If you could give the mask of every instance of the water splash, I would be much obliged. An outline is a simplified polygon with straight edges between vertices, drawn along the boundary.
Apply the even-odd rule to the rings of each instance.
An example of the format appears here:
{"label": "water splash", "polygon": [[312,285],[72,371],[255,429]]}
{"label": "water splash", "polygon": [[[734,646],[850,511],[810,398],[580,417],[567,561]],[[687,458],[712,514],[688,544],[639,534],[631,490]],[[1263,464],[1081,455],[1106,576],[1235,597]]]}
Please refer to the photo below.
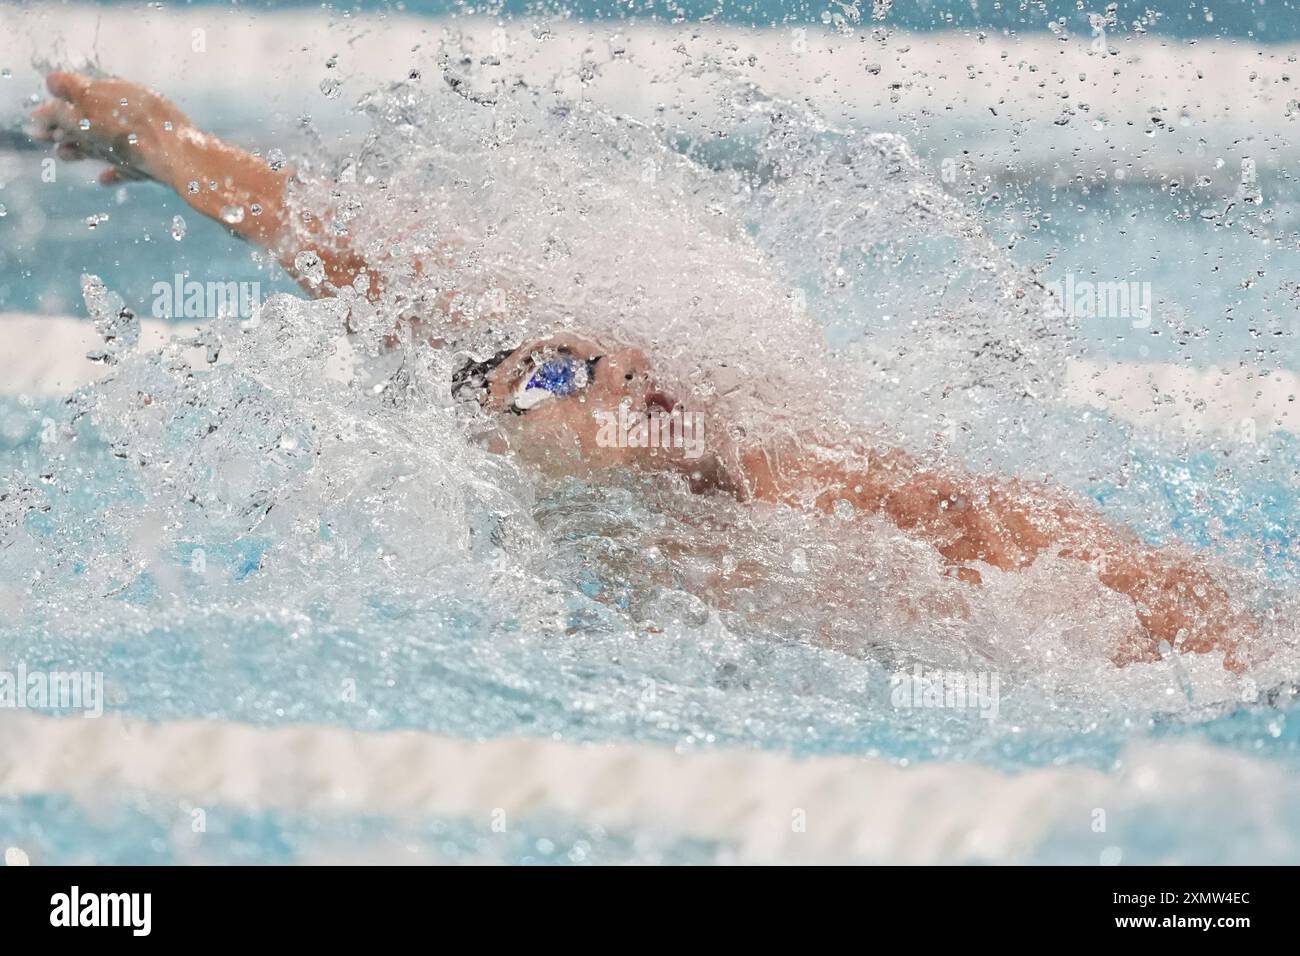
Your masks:
{"label": "water splash", "polygon": [[[749,86],[719,83],[728,136],[706,143],[683,137],[676,103],[649,127],[519,84],[485,84],[459,59],[449,84],[433,92],[415,81],[369,95],[360,106],[374,130],[358,154],[300,163],[295,205],[326,213],[326,232],[383,268],[336,289],[310,258],[295,265],[327,294],[316,302],[273,296],[250,323],[219,319],[196,342],[139,352],[125,305],[88,278],[86,304],[106,340],[107,378],[57,408],[51,441],[33,431],[18,445],[25,462],[0,510],[6,605],[17,609],[3,651],[37,660],[91,660],[104,668],[121,708],[156,718],[198,714],[268,722],[307,720],[367,727],[417,726],[469,736],[528,732],[588,740],[624,736],[688,746],[729,743],[1021,765],[1058,761],[1064,739],[1077,762],[1106,765],[1127,739],[1166,721],[1194,726],[1235,713],[1244,685],[1208,657],[1114,669],[1107,652],[1135,624],[1134,610],[1076,565],[1046,561],[973,590],[944,575],[935,552],[879,521],[744,506],[629,473],[605,484],[551,480],[482,446],[492,422],[450,400],[451,371],[525,338],[566,330],[652,350],[672,388],[755,438],[789,435],[809,426],[870,431],[924,452],[940,431],[971,464],[1105,482],[1134,460],[1124,430],[1099,421],[1075,442],[1043,449],[1044,429],[1065,419],[1052,397],[1072,348],[1070,328],[1047,322],[1041,287],[986,239],[978,219],[935,185],[898,136],[843,133]],[[999,673],[1003,715],[993,724],[961,711],[900,710],[890,703],[890,676],[917,665]],[[1294,653],[1279,619],[1274,656],[1253,679],[1268,688],[1294,676]],[[1115,464],[1096,466],[1095,443],[1116,449]]]}

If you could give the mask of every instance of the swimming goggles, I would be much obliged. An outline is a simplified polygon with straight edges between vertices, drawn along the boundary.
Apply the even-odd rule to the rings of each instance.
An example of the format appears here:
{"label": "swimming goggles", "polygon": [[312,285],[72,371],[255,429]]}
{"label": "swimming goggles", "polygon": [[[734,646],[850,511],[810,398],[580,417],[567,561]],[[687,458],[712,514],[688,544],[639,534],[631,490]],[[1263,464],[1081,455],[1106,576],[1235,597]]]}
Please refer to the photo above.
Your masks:
{"label": "swimming goggles", "polygon": [[[574,356],[568,348],[562,346],[541,351],[530,358],[531,365],[520,379],[508,408],[512,413],[522,414],[554,398],[572,396],[588,385],[594,378],[596,366],[603,356],[596,356],[585,360]],[[472,359],[452,375],[452,397],[459,398],[466,389],[486,394],[490,389],[487,378],[491,372],[518,350],[511,349],[501,351],[487,360],[479,362]]]}

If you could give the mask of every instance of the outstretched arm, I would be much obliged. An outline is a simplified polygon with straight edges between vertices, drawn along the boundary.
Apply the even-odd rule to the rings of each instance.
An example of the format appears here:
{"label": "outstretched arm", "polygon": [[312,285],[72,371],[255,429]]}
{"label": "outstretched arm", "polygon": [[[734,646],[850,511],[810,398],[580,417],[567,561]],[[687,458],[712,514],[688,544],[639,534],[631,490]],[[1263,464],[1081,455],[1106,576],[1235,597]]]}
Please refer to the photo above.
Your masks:
{"label": "outstretched arm", "polygon": [[[58,157],[71,161],[93,157],[110,165],[98,178],[105,185],[150,178],[172,189],[196,211],[223,224],[234,233],[270,251],[310,294],[326,291],[309,283],[295,270],[295,259],[306,249],[320,256],[328,283],[338,286],[350,284],[358,273],[367,270],[367,264],[339,240],[325,241],[319,216],[294,224],[285,197],[291,172],[275,170],[264,160],[197,128],[175,104],[143,86],[120,79],[90,79],[74,73],[56,72],[47,76],[47,87],[54,98],[38,107],[32,115],[35,137],[58,144]],[[370,296],[379,291],[372,277]]]}
{"label": "outstretched arm", "polygon": [[742,468],[753,498],[830,510],[840,502],[886,517],[897,527],[932,543],[963,581],[980,583],[976,561],[1007,571],[1026,567],[1043,553],[1092,563],[1103,586],[1132,598],[1142,632],[1115,652],[1116,663],[1159,659],[1163,642],[1186,653],[1224,652],[1226,668],[1241,671],[1240,645],[1257,630],[1253,619],[1234,607],[1227,593],[1194,558],[1147,545],[1056,492],[1019,480],[1005,480],[936,471],[895,450],[879,456],[863,448],[826,452],[813,445],[753,451],[742,457]]}

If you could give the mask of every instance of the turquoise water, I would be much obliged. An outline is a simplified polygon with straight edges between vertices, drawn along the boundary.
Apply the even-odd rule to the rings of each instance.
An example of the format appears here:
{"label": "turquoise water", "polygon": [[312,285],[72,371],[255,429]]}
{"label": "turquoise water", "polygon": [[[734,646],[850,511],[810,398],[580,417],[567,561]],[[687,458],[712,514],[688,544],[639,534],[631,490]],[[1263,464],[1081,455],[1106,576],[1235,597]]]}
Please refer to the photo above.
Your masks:
{"label": "turquoise water", "polygon": [[[979,29],[989,31],[1045,31],[1052,22],[1087,34],[1090,12],[1102,13],[1105,3],[1090,11],[1072,0],[1038,0],[1032,3],[973,3],[968,0],[923,0],[828,6],[808,0],[643,0],[615,3],[592,0],[496,0],[485,4],[467,0],[364,0],[329,7],[342,10],[372,12],[406,12],[430,15],[491,15],[509,18],[550,16],[602,21],[627,20],[689,22],[707,20],[761,27],[783,24],[823,24],[836,15],[845,20],[912,30]],[[1300,13],[1290,0],[1247,2],[1168,0],[1148,0],[1142,3],[1116,3],[1119,19],[1126,25],[1140,20],[1149,32],[1176,37],[1221,36],[1280,42],[1300,37]],[[304,0],[253,0],[242,5],[253,10],[317,5]],[[188,0],[186,6],[218,5],[208,0]]]}
{"label": "turquoise water", "polygon": [[[1033,598],[1070,590],[1046,573],[1024,592],[998,591],[977,600],[969,636],[945,619],[896,634],[878,552],[855,553],[856,530],[787,514],[753,516],[644,483],[538,482],[525,471],[476,455],[444,408],[383,408],[363,394],[334,395],[318,382],[320,313],[288,311],[289,339],[264,330],[224,342],[229,364],[193,369],[141,355],[123,362],[106,383],[61,400],[0,399],[0,609],[0,662],[104,672],[109,713],[159,723],[195,718],[263,725],[330,725],[365,731],[413,729],[470,739],[519,736],[577,742],[631,741],[689,751],[722,747],[767,750],[802,758],[840,754],[959,769],[1093,768],[1118,778],[1135,747],[1204,743],[1212,757],[1252,757],[1265,770],[1258,806],[1244,807],[1230,771],[1188,799],[1204,809],[1174,818],[1138,798],[1118,809],[1113,841],[1131,862],[1295,862],[1300,841],[1300,726],[1293,711],[1294,647],[1282,641],[1254,687],[1244,685],[1206,661],[1172,659],[1121,671],[1052,642],[1063,628],[1109,612],[1100,603],[1038,612]],[[1264,204],[1227,221],[1198,215],[1219,197],[1208,187],[1138,184],[1088,193],[1038,181],[975,195],[933,179],[942,154],[922,153],[930,181],[973,212],[1010,262],[1049,282],[1069,274],[1150,282],[1160,307],[1149,330],[1106,319],[1082,320],[1065,353],[1094,360],[1299,369],[1298,329],[1285,284],[1299,270],[1294,189],[1284,177],[1263,179]],[[1300,439],[1280,431],[1248,449],[1221,435],[1179,441],[1133,429],[1104,415],[1045,401],[1016,407],[1017,436],[991,404],[964,453],[981,467],[1048,476],[1153,542],[1181,541],[1213,553],[1248,580],[1245,600],[1258,609],[1293,607],[1300,571]],[[380,847],[394,860],[430,855],[467,863],[485,856],[516,863],[727,862],[731,848],[660,832],[607,832],[580,820],[541,816],[499,835],[478,819],[389,820],[377,814],[258,813],[212,805],[202,839],[190,835],[186,801],[154,795],[110,798],[94,809],[58,793],[0,799],[0,840],[46,862],[296,862]],[[177,274],[261,283],[263,295],[297,291],[281,272],[153,186],[116,192],[69,180],[54,190],[17,177],[3,191],[0,311],[82,315],[81,274],[95,274],[145,316],[154,282]],[[860,350],[886,340],[879,295],[914,306],[912,280],[973,259],[967,247],[898,215],[877,246],[845,242],[842,264],[862,283],[852,296],[822,284],[801,221],[815,218],[826,192],[782,212],[793,233],[772,235],[774,216],[746,223],[793,283],[802,286],[850,370]],[[999,717],[894,707],[889,678],[914,663],[995,671],[1002,679]],[[675,148],[712,166],[698,193],[731,195],[730,172],[761,179],[740,148],[681,140]],[[1225,7],[1211,26],[1167,3],[1169,34],[1248,37],[1259,25],[1246,6]],[[735,603],[700,583],[727,566],[718,542],[764,567]],[[1096,862],[1095,840],[1061,827],[1027,853],[1036,862]],[[756,4],[722,8],[730,22],[819,21],[820,9]],[[1079,22],[1074,3],[992,12],[982,26],[1040,29],[1045,12]],[[889,22],[918,27],[967,20],[968,4],[899,6]],[[264,146],[252,105],[235,103],[215,119],[219,133]],[[866,646],[845,654],[817,641],[817,626],[844,627],[846,616]],[[839,613],[820,593],[840,576],[870,598]],[[864,380],[856,390],[863,405],[910,399],[906,386],[880,390]],[[1286,40],[1295,30],[1291,13],[1271,18],[1267,39]],[[920,334],[905,345],[939,355],[945,347]],[[897,241],[909,249],[887,267],[879,249]],[[170,236],[175,214],[188,219],[182,241]]]}
{"label": "turquoise water", "polygon": [[[627,632],[618,609],[588,599],[602,563],[584,561],[581,543],[569,540],[578,557],[553,584],[566,590],[558,630],[533,628],[506,609],[491,607],[491,592],[434,588],[420,595],[373,580],[330,603],[298,601],[288,617],[265,606],[258,582],[275,575],[262,562],[276,551],[276,534],[164,539],[148,569],[128,572],[103,600],[105,619],[55,635],[38,624],[4,628],[0,654],[49,671],[68,661],[104,674],[113,711],[150,720],[209,718],[264,724],[323,723],[367,730],[417,729],[468,737],[526,735],[578,741],[639,740],[674,746],[718,745],[767,748],[805,755],[836,753],[878,755],[902,761],[969,760],[1011,770],[1070,763],[1105,769],[1136,739],[1197,736],[1300,769],[1300,725],[1287,718],[1289,694],[1249,704],[1198,699],[1194,688],[1180,687],[1168,706],[1112,701],[1100,713],[1087,698],[1068,693],[1048,704],[1035,681],[1008,674],[996,731],[972,711],[954,711],[938,721],[890,706],[887,665],[792,641],[707,639],[698,627],[655,640]],[[1224,541],[1241,545],[1283,586],[1300,580],[1296,556],[1300,509],[1292,489],[1278,479],[1242,482],[1238,498],[1214,495],[1215,464],[1208,452],[1170,458],[1151,452],[1130,463],[1133,478],[1124,490],[1105,482],[1081,488],[1114,520],[1130,524],[1153,540],[1183,539],[1211,549]],[[5,466],[47,492],[48,510],[28,513],[23,526],[36,541],[52,546],[70,583],[90,576],[76,549],[91,550],[116,507],[131,513],[143,500],[129,465],[86,428],[49,482],[41,482],[49,462],[40,440],[42,424],[66,414],[57,403],[22,404],[8,399],[0,408]],[[565,540],[551,513],[612,505],[599,489],[568,485],[533,505],[536,521]],[[1288,438],[1275,454],[1286,472],[1300,464],[1300,445]],[[163,570],[179,577],[180,602],[158,591]],[[362,706],[339,698],[345,680],[355,681]],[[207,567],[195,574],[192,556],[201,543]],[[68,539],[66,528],[87,528],[86,540]],[[642,698],[647,686],[659,688],[652,705]]]}

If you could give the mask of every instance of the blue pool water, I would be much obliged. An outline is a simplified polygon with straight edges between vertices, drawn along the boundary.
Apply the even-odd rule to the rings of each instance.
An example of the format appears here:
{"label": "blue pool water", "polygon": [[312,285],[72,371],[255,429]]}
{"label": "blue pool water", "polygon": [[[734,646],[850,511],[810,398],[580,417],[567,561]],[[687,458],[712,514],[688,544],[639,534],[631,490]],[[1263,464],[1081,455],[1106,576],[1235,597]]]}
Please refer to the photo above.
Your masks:
{"label": "blue pool water", "polygon": [[[898,443],[925,448],[940,414],[963,422],[953,451],[973,468],[1047,478],[1152,542],[1192,545],[1230,569],[1239,602],[1266,619],[1267,656],[1244,678],[1192,654],[1116,669],[1098,648],[1132,613],[1064,564],[999,576],[961,603],[901,534],[837,517],[749,509],[630,475],[603,484],[545,479],[466,440],[466,424],[439,396],[449,370],[436,355],[412,366],[421,401],[386,401],[358,382],[330,385],[330,305],[277,299],[268,321],[213,333],[222,361],[209,365],[179,350],[128,353],[96,384],[56,398],[0,393],[0,666],[103,673],[108,718],[167,728],[184,722],[422,732],[470,742],[515,737],[572,744],[632,743],[688,755],[738,751],[787,755],[795,768],[840,755],[883,766],[936,769],[934,819],[956,813],[973,767],[1029,781],[1035,771],[1102,775],[1112,827],[1103,837],[1067,813],[1015,853],[1020,861],[1093,864],[1119,846],[1125,862],[1294,862],[1300,858],[1300,732],[1294,709],[1300,569],[1300,440],[1291,430],[1158,432],[1062,399],[1051,376],[1069,361],[1300,371],[1290,278],[1298,269],[1295,186],[1284,173],[1265,172],[1261,203],[1215,219],[1200,214],[1224,188],[1165,168],[1093,191],[1055,183],[1048,170],[1002,171],[978,188],[940,175],[952,129],[937,122],[915,132],[916,168],[848,134],[761,114],[784,138],[752,143],[746,115],[724,142],[641,129],[607,150],[590,120],[590,157],[574,159],[555,205],[579,195],[582,217],[536,226],[537,186],[513,168],[569,161],[570,142],[544,125],[502,148],[475,124],[473,106],[419,99],[374,149],[376,169],[432,196],[460,169],[491,183],[482,217],[549,251],[606,227],[644,263],[687,263],[660,292],[663,303],[733,266],[654,246],[659,211],[632,225],[600,215],[636,184],[650,142],[664,140],[697,165],[670,182],[688,215],[733,217],[825,328],[856,421],[895,426]],[[128,788],[88,801],[51,778],[35,792],[0,788],[0,841],[42,862],[290,862],[357,859],[535,863],[731,862],[734,842],[651,825],[608,827],[565,811],[542,811],[499,833],[485,817],[272,807]],[[116,192],[67,176],[56,187],[10,172],[1,192],[0,312],[84,317],[83,275],[94,275],[144,318],[156,283],[176,275],[260,284],[263,297],[300,293],[281,271],[153,185]],[[1029,273],[1045,283],[1070,275],[1149,282],[1158,306],[1150,328],[1100,317],[1044,328],[997,285]],[[899,707],[893,679],[916,666],[993,673],[1000,682],[999,712]],[[310,136],[265,129],[252,102],[228,102],[211,120],[220,134],[251,145],[311,149]],[[1207,23],[1166,2],[1168,36],[1254,36],[1258,14],[1235,4]],[[899,6],[890,24],[919,30],[968,26],[969,4]],[[1073,3],[991,13],[983,28],[1041,29],[1043,11],[1078,22]],[[745,358],[780,365],[796,345],[759,328]],[[765,25],[779,13],[762,3],[725,10],[723,22]],[[590,246],[581,280],[598,288],[607,264]],[[1269,41],[1292,38],[1294,16],[1270,18]],[[981,349],[990,334],[1016,343],[1019,355]],[[1120,404],[1141,409],[1159,401],[1137,386]],[[979,225],[979,237],[952,226],[957,209]],[[236,777],[239,756],[218,751],[212,760]],[[934,382],[970,386],[940,403]],[[865,192],[878,204],[840,223]],[[794,10],[790,22],[820,21],[812,7]],[[23,147],[8,156],[20,171],[34,154]],[[189,825],[198,806],[209,822],[200,834]]]}
{"label": "blue pool water", "polygon": [[[568,563],[561,620],[539,632],[471,586],[412,594],[375,581],[329,603],[285,596],[294,606],[277,610],[255,603],[260,581],[277,575],[262,563],[278,553],[274,532],[238,536],[166,539],[147,568],[125,570],[96,620],[64,620],[70,632],[56,635],[39,626],[6,629],[4,653],[32,669],[53,670],[66,660],[105,674],[114,711],[157,721],[199,717],[265,723],[328,723],[368,730],[418,729],[469,737],[524,734],[584,741],[630,739],[676,746],[710,744],[770,748],[806,755],[837,753],[882,755],[898,760],[975,760],[1011,771],[1069,761],[1105,769],[1134,738],[1200,735],[1299,767],[1298,728],[1276,704],[1198,698],[1171,668],[1156,683],[1177,685],[1180,700],[1109,702],[1109,714],[1066,694],[1043,715],[1042,688],[1007,680],[997,733],[974,713],[947,714],[939,727],[889,705],[888,666],[791,641],[701,639],[701,627],[662,639],[622,633],[622,616],[590,597],[598,563]],[[1300,506],[1281,484],[1246,485],[1255,508],[1202,504],[1215,479],[1206,455],[1175,459],[1152,456],[1135,464],[1140,492],[1099,485],[1086,489],[1105,512],[1163,541],[1173,536],[1210,546],[1209,526],[1226,525],[1226,539],[1252,545],[1278,584],[1293,586]],[[76,483],[48,482],[50,509],[26,516],[25,529],[37,542],[54,543],[76,526],[94,529],[80,547],[92,546],[102,516],[143,503],[129,468],[91,431],[83,431],[60,472],[76,475]],[[42,470],[41,423],[61,413],[54,404],[5,403],[5,463],[34,478]],[[551,509],[610,507],[599,490],[565,488],[535,505],[544,527]],[[74,539],[56,552],[70,582],[92,577]],[[180,604],[159,591],[164,573],[181,580]],[[339,697],[344,680],[355,680],[364,709]],[[672,687],[649,707],[641,698],[647,686]],[[1295,440],[1287,440],[1279,458],[1300,463]],[[196,573],[193,554],[201,547],[206,567]]]}

